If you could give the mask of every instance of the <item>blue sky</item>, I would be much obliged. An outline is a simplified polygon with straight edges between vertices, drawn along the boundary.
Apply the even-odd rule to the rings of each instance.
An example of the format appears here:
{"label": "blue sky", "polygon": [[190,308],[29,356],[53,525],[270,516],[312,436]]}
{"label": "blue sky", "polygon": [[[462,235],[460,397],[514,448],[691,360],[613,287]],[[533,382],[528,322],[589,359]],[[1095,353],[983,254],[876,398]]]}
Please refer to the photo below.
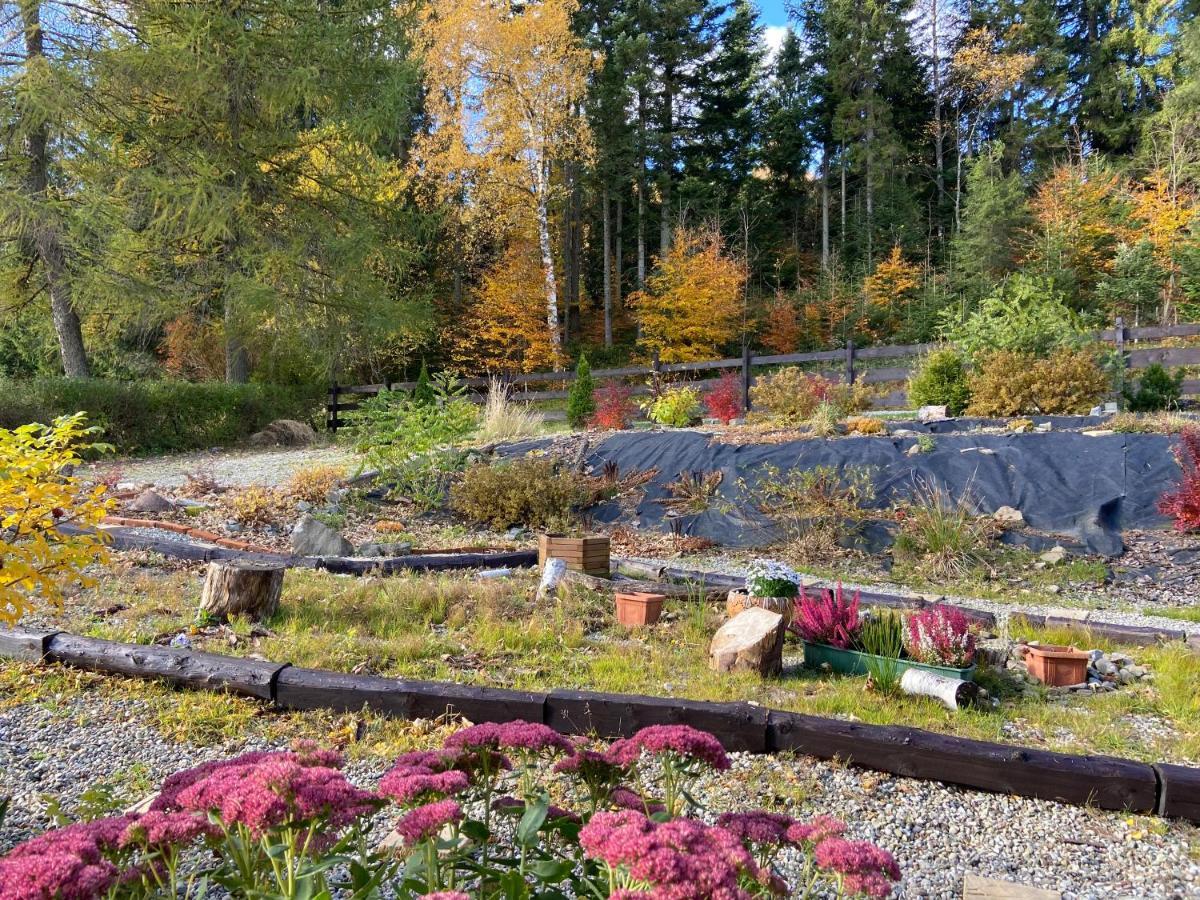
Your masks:
{"label": "blue sky", "polygon": [[764,40],[773,55],[781,44],[785,32],[787,28],[787,16],[782,0],[756,0],[760,22],[764,27]]}

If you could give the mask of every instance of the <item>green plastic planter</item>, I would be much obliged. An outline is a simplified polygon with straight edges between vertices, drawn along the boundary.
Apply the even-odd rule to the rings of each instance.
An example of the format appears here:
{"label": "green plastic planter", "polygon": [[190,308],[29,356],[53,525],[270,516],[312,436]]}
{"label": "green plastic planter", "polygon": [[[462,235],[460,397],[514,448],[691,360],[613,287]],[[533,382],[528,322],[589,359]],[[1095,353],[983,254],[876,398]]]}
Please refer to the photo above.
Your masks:
{"label": "green plastic planter", "polygon": [[[834,673],[852,675],[865,675],[869,673],[868,661],[885,658],[853,650],[837,648],[828,645],[814,644],[804,641],[804,665],[810,668],[818,668],[827,663]],[[919,669],[963,681],[971,681],[976,668],[974,664],[966,668],[960,669],[930,665],[904,659],[894,660],[898,675],[909,669]]]}

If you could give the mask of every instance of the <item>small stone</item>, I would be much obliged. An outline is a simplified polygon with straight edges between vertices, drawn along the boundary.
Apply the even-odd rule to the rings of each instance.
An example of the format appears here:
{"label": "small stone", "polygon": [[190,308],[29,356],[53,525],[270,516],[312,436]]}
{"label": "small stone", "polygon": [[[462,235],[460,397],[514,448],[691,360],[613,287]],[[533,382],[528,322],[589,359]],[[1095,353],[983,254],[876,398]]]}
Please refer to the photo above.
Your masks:
{"label": "small stone", "polygon": [[149,489],[144,491],[130,504],[129,509],[139,512],[158,513],[165,512],[175,509],[173,503],[155,491]]}
{"label": "small stone", "polygon": [[234,534],[238,534],[242,532],[243,528],[242,523],[231,520],[224,523],[224,528],[227,533]]}
{"label": "small stone", "polygon": [[313,505],[311,502],[302,499],[296,502],[295,507],[301,513],[312,511]]}
{"label": "small stone", "polygon": [[917,412],[917,417],[920,422],[927,423],[943,421],[948,418],[946,405],[927,405],[919,408]]}
{"label": "small stone", "polygon": [[304,556],[351,556],[354,551],[354,546],[338,532],[308,514],[303,514],[291,532],[291,542],[293,550],[298,554]]}
{"label": "small stone", "polygon": [[1051,566],[1060,564],[1067,558],[1067,552],[1061,545],[1057,545],[1039,556],[1039,560]]}
{"label": "small stone", "polygon": [[1094,437],[1109,436],[1115,434],[1115,430],[1109,429],[1098,428],[1096,429],[1088,429],[1081,432],[1082,436]]}
{"label": "small stone", "polygon": [[1147,671],[1145,667],[1136,665],[1133,665],[1124,670],[1130,673],[1134,679],[1139,679],[1145,677]]}
{"label": "small stone", "polygon": [[921,454],[922,450],[919,444],[914,444],[905,451],[905,455],[910,457],[914,457]]}
{"label": "small stone", "polygon": [[1011,506],[1006,505],[998,508],[992,515],[993,519],[1004,524],[1015,525],[1025,525],[1025,519],[1022,512]]}
{"label": "small stone", "polygon": [[1097,660],[1094,666],[1095,670],[1101,675],[1109,675],[1113,674],[1118,670],[1114,663],[1107,659],[1102,658]]}

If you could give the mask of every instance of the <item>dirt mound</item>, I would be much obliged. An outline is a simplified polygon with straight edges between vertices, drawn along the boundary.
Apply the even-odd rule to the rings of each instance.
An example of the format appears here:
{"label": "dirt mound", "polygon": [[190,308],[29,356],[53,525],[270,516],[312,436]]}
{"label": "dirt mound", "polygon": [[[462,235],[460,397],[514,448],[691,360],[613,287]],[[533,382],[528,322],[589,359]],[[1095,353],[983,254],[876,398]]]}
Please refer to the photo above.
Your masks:
{"label": "dirt mound", "polygon": [[280,446],[285,447],[304,447],[312,445],[318,439],[315,431],[310,425],[296,420],[283,419],[272,422],[260,431],[252,435],[248,440],[249,446],[259,448]]}

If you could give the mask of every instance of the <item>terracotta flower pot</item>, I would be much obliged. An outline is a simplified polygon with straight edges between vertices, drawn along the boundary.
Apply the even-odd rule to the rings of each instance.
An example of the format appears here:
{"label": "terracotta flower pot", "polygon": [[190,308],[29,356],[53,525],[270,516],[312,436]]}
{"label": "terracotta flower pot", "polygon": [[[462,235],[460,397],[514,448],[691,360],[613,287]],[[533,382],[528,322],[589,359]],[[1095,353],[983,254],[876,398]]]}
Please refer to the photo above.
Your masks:
{"label": "terracotta flower pot", "polygon": [[1052,645],[1024,646],[1021,651],[1025,663],[1032,677],[1048,686],[1055,687],[1069,686],[1083,683],[1087,680],[1088,654],[1073,647]]}
{"label": "terracotta flower pot", "polygon": [[726,611],[730,619],[749,607],[758,607],[783,615],[785,629],[791,623],[795,601],[795,597],[758,597],[749,595],[744,589],[733,589],[727,595]]}
{"label": "terracotta flower pot", "polygon": [[627,627],[640,627],[654,624],[659,620],[666,595],[647,592],[618,592],[615,596],[617,619],[620,624]]}
{"label": "terracotta flower pot", "polygon": [[547,558],[563,559],[568,569],[595,576],[606,577],[610,576],[610,538],[606,536],[573,537],[551,534],[539,535],[539,565],[544,566]]}

